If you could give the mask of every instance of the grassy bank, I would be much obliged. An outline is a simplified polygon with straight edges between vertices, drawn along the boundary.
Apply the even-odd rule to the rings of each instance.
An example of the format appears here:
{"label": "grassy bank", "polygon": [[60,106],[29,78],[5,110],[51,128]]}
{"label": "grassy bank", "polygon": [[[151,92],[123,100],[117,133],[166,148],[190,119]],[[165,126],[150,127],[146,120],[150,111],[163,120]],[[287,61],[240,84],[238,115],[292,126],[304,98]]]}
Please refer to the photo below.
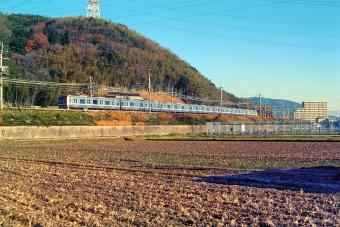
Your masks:
{"label": "grassy bank", "polygon": [[228,115],[224,115],[222,116],[210,114],[205,115],[176,113],[155,113],[139,112],[117,111],[105,111],[93,110],[86,112],[71,110],[31,109],[23,109],[9,108],[0,111],[0,126],[81,126],[119,126],[142,125],[203,125],[207,122],[215,121],[230,122],[249,122],[258,121],[256,122],[274,120],[257,117],[252,117]]}

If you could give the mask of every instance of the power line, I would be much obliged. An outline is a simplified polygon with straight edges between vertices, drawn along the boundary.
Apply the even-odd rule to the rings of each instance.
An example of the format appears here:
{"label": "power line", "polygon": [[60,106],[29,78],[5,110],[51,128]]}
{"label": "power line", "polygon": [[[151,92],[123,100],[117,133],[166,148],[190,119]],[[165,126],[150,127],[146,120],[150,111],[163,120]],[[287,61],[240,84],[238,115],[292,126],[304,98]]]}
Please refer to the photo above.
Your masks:
{"label": "power line", "polygon": [[[288,43],[260,40],[239,37],[225,36],[221,35],[195,31],[190,30],[186,29],[182,29],[166,26],[154,24],[156,23],[163,22],[171,20],[182,20],[188,18],[209,15],[214,15],[227,12],[241,10],[266,6],[271,5],[289,3],[295,1],[293,0],[290,1],[270,1],[270,3],[253,6],[245,7],[223,11],[216,12],[212,12],[181,17],[159,20],[151,22],[142,22],[130,25],[131,26],[142,24],[148,24],[169,29],[183,31],[194,34],[198,34],[220,38],[223,38],[250,42],[266,44],[287,46],[296,47],[310,48],[321,49],[333,49],[338,50],[338,47],[329,47],[312,45]],[[336,35],[317,34],[309,33],[301,33],[282,31],[278,31],[265,29],[245,28],[247,27],[229,26],[218,25],[211,23],[205,23],[200,24],[205,24],[211,26],[229,28],[241,30],[252,31],[264,33],[269,33],[290,35],[314,37],[331,38],[340,38]],[[198,4],[192,4],[188,6],[177,7],[168,9],[164,9],[152,12],[145,12],[138,14],[122,17],[117,18],[126,18],[134,16],[142,15],[147,14],[153,14],[159,12],[167,11],[176,10],[183,8],[192,7],[197,5],[208,4],[206,3],[202,3]],[[207,3],[221,2],[222,0],[216,1],[211,1]],[[188,21],[191,23],[201,23],[196,21]],[[164,6],[179,5],[177,4],[169,4]],[[150,7],[151,8],[156,8],[160,6]],[[106,15],[112,15],[111,13]],[[186,2],[191,2],[190,0]]]}
{"label": "power line", "polygon": [[[255,43],[266,44],[282,46],[296,47],[303,48],[315,49],[334,50],[340,50],[340,47],[332,47],[311,45],[303,44],[287,43],[271,41],[260,40],[254,39],[237,37],[233,36],[223,35],[213,34],[204,32],[192,31],[194,30],[181,29],[163,25],[159,27],[161,27],[179,31],[192,33],[197,34],[219,38],[231,39],[234,40],[251,42]],[[154,25],[157,26],[159,25]]]}
{"label": "power line", "polygon": [[286,4],[291,4],[308,5],[326,6],[340,6],[340,5],[339,1],[327,1],[321,0],[323,1],[317,0],[310,0],[306,1],[302,0],[282,1],[274,0],[258,0],[256,1],[269,2],[280,2]]}
{"label": "power line", "polygon": [[[226,10],[211,12],[185,16],[183,17],[171,18],[171,19],[155,21],[151,22],[151,23],[168,21],[171,20],[176,20],[188,18],[205,16],[212,15],[214,15],[224,13],[238,11],[248,9],[256,8],[273,5],[280,4],[282,4],[282,2],[274,2],[276,3],[271,3],[258,5],[254,6],[242,7],[234,9],[230,9]],[[196,6],[194,5],[190,5],[188,6],[180,7],[169,9],[164,9],[156,11],[150,12],[144,12],[137,14],[121,17],[117,17],[114,19],[129,18],[127,17],[137,16],[148,15],[161,12],[175,10]],[[115,15],[113,14],[106,14],[109,15]],[[199,5],[201,4],[197,4],[195,5]]]}
{"label": "power line", "polygon": [[202,25],[207,25],[217,27],[225,28],[229,28],[239,30],[252,31],[264,33],[281,34],[285,35],[300,36],[314,37],[329,38],[339,39],[340,37],[339,35],[330,35],[322,34],[306,33],[296,32],[280,31],[276,30],[260,29],[243,27],[230,25],[224,25],[211,23],[205,22],[194,21],[190,20],[185,20],[188,21],[191,23],[199,23]]}

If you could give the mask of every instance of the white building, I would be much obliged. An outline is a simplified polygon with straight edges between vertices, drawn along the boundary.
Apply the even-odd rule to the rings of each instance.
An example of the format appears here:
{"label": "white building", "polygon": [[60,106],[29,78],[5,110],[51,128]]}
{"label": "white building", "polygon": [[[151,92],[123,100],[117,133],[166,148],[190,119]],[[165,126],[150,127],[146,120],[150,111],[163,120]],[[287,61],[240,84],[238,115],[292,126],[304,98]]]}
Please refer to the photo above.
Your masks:
{"label": "white building", "polygon": [[295,110],[294,115],[294,119],[301,120],[307,120],[312,122],[316,122],[318,118],[319,119],[324,119],[328,118],[328,102],[326,101],[305,101],[303,102],[302,103],[302,108],[299,108]]}

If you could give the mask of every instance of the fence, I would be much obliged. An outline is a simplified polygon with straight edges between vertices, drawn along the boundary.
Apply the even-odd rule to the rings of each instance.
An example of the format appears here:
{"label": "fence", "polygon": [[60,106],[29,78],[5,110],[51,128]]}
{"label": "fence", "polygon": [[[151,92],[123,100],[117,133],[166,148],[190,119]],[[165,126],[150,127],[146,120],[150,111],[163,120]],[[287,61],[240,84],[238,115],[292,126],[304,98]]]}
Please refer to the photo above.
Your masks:
{"label": "fence", "polygon": [[219,135],[320,135],[339,134],[340,132],[339,124],[317,124],[310,122],[253,122],[239,123],[217,122],[207,122],[206,125],[206,134],[210,136]]}

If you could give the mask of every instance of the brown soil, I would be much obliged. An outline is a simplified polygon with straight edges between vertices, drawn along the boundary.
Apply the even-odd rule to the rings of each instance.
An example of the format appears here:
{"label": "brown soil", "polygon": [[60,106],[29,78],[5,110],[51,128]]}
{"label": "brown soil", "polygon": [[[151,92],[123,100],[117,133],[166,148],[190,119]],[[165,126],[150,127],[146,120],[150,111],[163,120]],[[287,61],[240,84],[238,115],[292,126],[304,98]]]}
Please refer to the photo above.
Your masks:
{"label": "brown soil", "polygon": [[[151,101],[166,102],[170,102],[184,104],[184,102],[180,99],[176,97],[173,97],[173,99],[170,95],[166,94],[151,94]],[[149,98],[149,94],[147,93],[141,93],[140,95],[143,99],[148,100]]]}
{"label": "brown soil", "polygon": [[[269,162],[273,158],[281,159],[289,166],[299,167],[313,163],[325,163],[325,159],[339,166],[340,154],[340,143],[330,142],[319,143],[313,142],[218,142],[126,141],[88,142],[70,141],[66,143],[42,141],[4,141],[0,146],[0,226],[340,226],[340,194],[326,191],[315,193],[307,193],[303,190],[277,189],[271,185],[263,187],[250,184],[255,176],[248,175],[249,185],[232,185],[219,182],[210,183],[205,177],[193,177],[212,175],[226,177],[236,173],[222,163],[234,158],[249,161]],[[187,163],[195,162],[199,166],[200,160],[210,160],[209,168],[195,169]],[[177,164],[161,165],[165,158],[169,159],[173,158]],[[339,185],[337,172],[333,177],[334,187]],[[303,176],[303,182],[309,182],[308,174]],[[253,173],[248,171],[240,171],[239,175]],[[150,164],[152,158],[161,164]],[[322,179],[326,175],[311,176]],[[256,179],[267,179],[258,174]],[[331,171],[339,171],[335,168],[328,167]],[[281,175],[280,182],[285,181]],[[268,168],[275,168],[274,164]]]}

